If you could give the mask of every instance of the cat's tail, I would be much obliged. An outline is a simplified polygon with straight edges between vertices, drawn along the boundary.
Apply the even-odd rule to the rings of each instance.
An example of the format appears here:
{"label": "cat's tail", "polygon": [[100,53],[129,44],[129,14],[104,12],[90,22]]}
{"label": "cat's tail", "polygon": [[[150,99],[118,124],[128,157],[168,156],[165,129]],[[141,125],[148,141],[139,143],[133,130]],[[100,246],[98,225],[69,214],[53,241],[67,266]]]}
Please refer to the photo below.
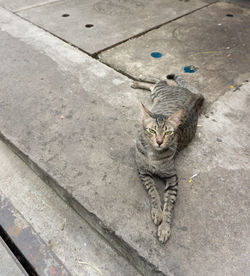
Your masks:
{"label": "cat's tail", "polygon": [[200,94],[199,91],[195,88],[189,85],[180,75],[176,74],[170,74],[166,76],[168,80],[169,79],[174,80],[178,85],[182,87],[187,89],[195,94]]}
{"label": "cat's tail", "polygon": [[174,80],[179,86],[187,89],[191,92],[195,94],[197,98],[196,100],[195,107],[198,112],[203,104],[204,100],[204,96],[195,88],[189,85],[182,77],[177,74],[170,74],[165,77],[168,79]]}

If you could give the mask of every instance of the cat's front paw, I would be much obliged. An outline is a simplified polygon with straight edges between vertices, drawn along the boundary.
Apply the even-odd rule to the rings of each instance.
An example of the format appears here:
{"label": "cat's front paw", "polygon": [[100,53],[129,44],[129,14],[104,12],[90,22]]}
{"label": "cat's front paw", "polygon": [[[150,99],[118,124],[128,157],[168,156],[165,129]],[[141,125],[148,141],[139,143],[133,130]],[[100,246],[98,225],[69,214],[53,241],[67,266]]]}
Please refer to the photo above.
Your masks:
{"label": "cat's front paw", "polygon": [[165,243],[168,239],[170,236],[171,232],[170,228],[170,224],[164,222],[158,226],[158,238],[160,242]]}
{"label": "cat's front paw", "polygon": [[157,208],[153,207],[151,209],[151,213],[152,219],[155,225],[159,225],[162,221],[163,215],[161,208]]}

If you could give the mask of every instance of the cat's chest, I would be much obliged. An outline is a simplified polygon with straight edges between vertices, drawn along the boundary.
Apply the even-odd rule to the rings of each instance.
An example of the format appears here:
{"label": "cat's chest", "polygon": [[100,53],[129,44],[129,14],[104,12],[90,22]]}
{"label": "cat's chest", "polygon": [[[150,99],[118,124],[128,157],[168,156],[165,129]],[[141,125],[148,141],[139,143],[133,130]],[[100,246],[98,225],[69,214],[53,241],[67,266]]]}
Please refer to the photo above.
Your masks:
{"label": "cat's chest", "polygon": [[149,170],[150,171],[155,174],[156,173],[159,171],[163,164],[157,160],[156,161],[152,153],[148,153],[147,156],[146,160]]}
{"label": "cat's chest", "polygon": [[175,151],[170,150],[165,152],[159,153],[154,152],[149,145],[146,144],[141,142],[141,138],[137,140],[136,149],[136,158],[137,168],[140,170],[161,176],[162,177],[167,177],[168,175],[172,175],[172,171],[174,168],[174,159]]}
{"label": "cat's chest", "polygon": [[170,154],[166,154],[162,156],[156,156],[153,151],[148,151],[147,153],[146,160],[148,167],[149,171],[150,171],[154,174],[163,175],[168,174],[168,172],[172,170],[174,166],[174,163],[171,155]]}

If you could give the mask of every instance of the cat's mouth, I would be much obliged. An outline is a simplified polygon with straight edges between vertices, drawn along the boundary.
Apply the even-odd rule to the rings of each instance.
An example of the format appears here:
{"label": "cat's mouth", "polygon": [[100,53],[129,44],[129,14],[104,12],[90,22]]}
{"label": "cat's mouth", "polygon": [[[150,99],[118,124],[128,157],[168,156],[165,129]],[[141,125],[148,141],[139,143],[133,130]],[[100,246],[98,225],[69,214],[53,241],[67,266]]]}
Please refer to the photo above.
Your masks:
{"label": "cat's mouth", "polygon": [[165,147],[161,145],[157,145],[156,147],[155,145],[155,149],[158,151],[162,151],[161,150],[165,149]]}
{"label": "cat's mouth", "polygon": [[167,144],[163,145],[156,145],[155,144],[154,149],[159,152],[161,151],[165,151],[172,150],[172,147],[169,145],[165,145]]}

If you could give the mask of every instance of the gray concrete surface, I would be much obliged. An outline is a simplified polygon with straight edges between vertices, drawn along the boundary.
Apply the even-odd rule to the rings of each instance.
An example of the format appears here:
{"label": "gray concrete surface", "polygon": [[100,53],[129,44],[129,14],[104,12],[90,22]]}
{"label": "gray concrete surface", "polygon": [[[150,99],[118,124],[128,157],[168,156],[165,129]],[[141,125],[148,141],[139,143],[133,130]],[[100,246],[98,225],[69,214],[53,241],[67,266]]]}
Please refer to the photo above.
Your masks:
{"label": "gray concrete surface", "polygon": [[[104,52],[99,55],[100,60],[112,67],[133,77],[138,79],[141,74],[144,79],[153,76],[163,77],[167,74],[172,72],[184,74],[184,66],[194,65],[199,68],[196,73],[185,73],[185,79],[195,86],[199,91],[205,95],[207,104],[212,102],[227,91],[231,85],[235,86],[240,85],[242,81],[250,78],[250,70],[249,66],[250,54],[249,48],[250,40],[250,29],[246,27],[250,24],[250,9],[243,8],[238,6],[226,3],[216,3],[177,20],[137,38],[129,40],[129,41],[116,47]],[[163,54],[162,58],[153,58],[150,54],[155,51]],[[227,14],[233,14],[235,17],[228,17]]]}
{"label": "gray concrete surface", "polygon": [[0,6],[1,6],[14,12],[15,12],[32,8],[42,5],[55,2],[61,0],[17,0],[13,1],[5,0],[0,0]]}
{"label": "gray concrete surface", "polygon": [[[4,43],[0,50],[0,55],[2,60],[1,73],[4,77],[1,83],[1,95],[0,126],[2,137],[8,138],[29,165],[68,202],[97,229],[134,262],[142,268],[147,267],[143,259],[139,258],[137,252],[133,251],[119,235],[113,235],[117,230],[115,225],[119,220],[124,226],[124,230],[131,227],[128,219],[136,213],[136,206],[129,206],[122,196],[128,192],[132,194],[140,194],[143,190],[140,184],[130,189],[131,181],[136,176],[133,155],[133,151],[136,127],[140,108],[134,103],[138,100],[135,92],[130,88],[128,79],[118,73],[51,35],[41,30],[7,11],[1,10],[1,39]],[[118,240],[111,241],[118,236]],[[127,139],[123,139],[125,133]],[[140,218],[139,212],[136,218]],[[112,217],[113,212],[116,216]]]}
{"label": "gray concrete surface", "polygon": [[[177,160],[178,174],[181,182],[178,203],[176,207],[174,228],[182,227],[186,234],[173,233],[169,248],[172,242],[177,243],[185,253],[185,261],[181,262],[182,266],[181,270],[188,269],[188,273],[179,273],[183,275],[249,275],[250,269],[248,258],[250,251],[250,219],[249,215],[250,199],[249,193],[250,165],[249,125],[250,121],[249,103],[250,99],[250,84],[249,82],[237,90],[228,92],[222,96],[212,105],[208,114],[200,118],[197,136],[193,143],[184,151],[180,154]],[[171,256],[175,255],[178,265],[180,251],[172,251]],[[198,174],[190,184],[189,182],[190,176]]]}
{"label": "gray concrete surface", "polygon": [[[167,22],[208,4],[199,0],[184,1],[174,0],[167,0],[163,1],[159,0],[152,1],[130,0],[125,1],[107,0],[84,1],[78,0],[66,1],[58,1],[53,4],[43,5],[39,7],[18,12],[19,15],[27,19],[37,25],[73,44],[87,52],[93,54],[122,41],[163,23]],[[94,27],[88,28],[84,26],[91,23]],[[68,17],[62,17],[63,14],[68,14]]]}
{"label": "gray concrete surface", "polygon": [[24,271],[23,270],[20,264],[17,259],[13,256],[4,242],[0,236],[0,275],[3,276],[27,276],[28,274]]}
{"label": "gray concrete surface", "polygon": [[250,3],[249,0],[223,0],[219,2],[226,2],[236,4],[243,7],[249,8],[250,7]]}
{"label": "gray concrete surface", "polygon": [[[21,213],[13,206],[11,202],[0,190],[0,222],[1,230],[0,234],[6,244],[25,269],[29,275],[52,275],[56,272],[58,276],[72,276],[65,266],[55,254],[50,249],[27,221],[23,217]],[[1,181],[6,185],[4,173]],[[15,194],[17,191],[17,187],[15,187]],[[18,194],[16,195],[19,196],[19,201],[22,200]],[[30,204],[28,208],[32,208]],[[14,184],[17,186],[18,182]]]}
{"label": "gray concrete surface", "polygon": [[[209,109],[207,115],[201,118],[196,139],[187,149],[180,154],[177,163],[180,181],[180,190],[173,225],[172,236],[166,245],[159,244],[156,237],[156,229],[151,222],[148,199],[137,176],[134,161],[134,141],[141,119],[140,102],[149,102],[149,96],[146,92],[129,89],[129,80],[125,77],[56,38],[7,12],[0,8],[0,33],[3,46],[0,50],[2,64],[0,71],[5,80],[1,84],[1,92],[0,129],[2,138],[51,186],[116,248],[146,275],[249,275],[248,259],[250,246],[249,235],[249,186],[249,143],[247,139],[249,135],[249,82],[234,92],[226,84],[223,93]],[[248,70],[241,74],[247,79]],[[190,177],[194,174],[198,175],[190,182]],[[224,78],[222,73],[217,78]]]}
{"label": "gray concrete surface", "polygon": [[[60,199],[56,193],[52,190],[28,167],[2,142],[0,142],[0,172],[1,176],[0,183],[0,195],[3,195],[9,199],[17,210],[21,213],[24,218],[40,236],[51,250],[58,256],[68,269],[72,275],[79,276],[94,276],[101,275],[94,269],[98,269],[103,275],[132,276],[138,276],[140,275],[125,259],[121,257],[85,222],[67,204]],[[7,262],[8,266],[2,266],[6,261],[6,254],[2,254],[1,245],[0,243],[0,276],[14,276],[23,274],[8,273],[3,274],[4,268],[14,271],[15,266]],[[21,218],[17,219],[19,224],[23,225]]]}

